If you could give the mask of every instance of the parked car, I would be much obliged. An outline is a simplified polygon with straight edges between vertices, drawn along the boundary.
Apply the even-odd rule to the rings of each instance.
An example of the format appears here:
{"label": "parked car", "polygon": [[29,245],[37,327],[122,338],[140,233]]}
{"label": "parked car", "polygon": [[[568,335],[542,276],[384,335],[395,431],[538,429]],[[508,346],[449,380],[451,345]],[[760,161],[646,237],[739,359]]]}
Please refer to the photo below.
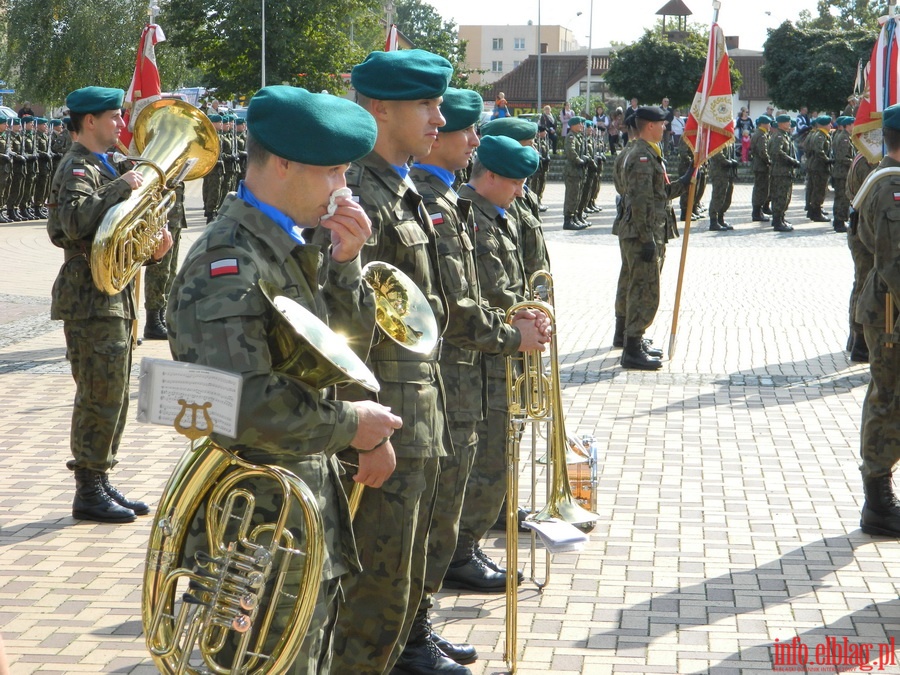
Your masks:
{"label": "parked car", "polygon": [[14,118],[18,117],[17,113],[13,109],[6,106],[0,106],[0,116],[8,118]]}

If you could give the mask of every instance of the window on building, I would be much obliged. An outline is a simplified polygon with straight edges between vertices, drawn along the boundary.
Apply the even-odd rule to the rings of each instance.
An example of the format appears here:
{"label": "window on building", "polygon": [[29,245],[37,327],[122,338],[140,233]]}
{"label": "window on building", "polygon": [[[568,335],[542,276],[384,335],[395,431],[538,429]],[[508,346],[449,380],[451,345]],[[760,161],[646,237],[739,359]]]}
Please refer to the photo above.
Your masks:
{"label": "window on building", "polygon": [[493,41],[493,50],[502,50],[504,49],[503,44],[503,38],[493,38],[492,43]]}
{"label": "window on building", "polygon": [[521,63],[521,61],[514,61],[513,64],[513,69],[518,68]]}
{"label": "window on building", "polygon": [[501,61],[492,61],[492,66],[491,71],[495,73],[498,73],[503,72],[503,62]]}
{"label": "window on building", "polygon": [[525,38],[514,38],[514,50],[526,50],[525,43]]}

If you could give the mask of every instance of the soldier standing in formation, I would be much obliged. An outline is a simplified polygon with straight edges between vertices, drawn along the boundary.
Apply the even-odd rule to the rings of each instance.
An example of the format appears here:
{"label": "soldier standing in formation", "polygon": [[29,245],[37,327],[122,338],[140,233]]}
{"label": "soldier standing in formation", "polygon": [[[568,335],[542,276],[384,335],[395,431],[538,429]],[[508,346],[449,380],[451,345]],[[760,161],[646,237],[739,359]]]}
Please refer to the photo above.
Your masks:
{"label": "soldier standing in formation", "polygon": [[[443,97],[441,112],[446,121],[428,155],[417,157],[410,174],[435,228],[438,259],[450,319],[444,334],[445,341],[439,358],[442,377],[448,395],[446,401],[447,425],[454,453],[440,459],[440,479],[437,485],[428,542],[425,590],[416,619],[398,663],[406,672],[432,672],[464,673],[468,670],[445,661],[444,656],[460,664],[471,663],[478,657],[471,645],[450,643],[432,630],[428,612],[433,604],[433,594],[439,591],[455,550],[466,487],[476,454],[477,442],[476,426],[483,418],[482,352],[498,355],[502,358],[515,352],[540,348],[543,337],[535,322],[533,313],[525,312],[512,325],[506,324],[504,312],[484,307],[473,252],[476,234],[472,202],[459,196],[452,188],[455,172],[465,168],[480,142],[473,126],[480,119],[483,103],[480,95],[475,91],[448,88]],[[490,123],[494,124],[517,118],[502,118]]]}
{"label": "soldier standing in formation", "polygon": [[146,319],[143,334],[145,339],[154,340],[165,340],[168,335],[165,319],[167,302],[177,272],[180,238],[183,229],[187,227],[184,205],[184,183],[180,183],[174,190],[175,201],[167,216],[167,227],[172,237],[173,244],[170,249],[156,265],[148,266],[145,273],[144,303]]}
{"label": "soldier standing in formation", "polygon": [[551,163],[551,153],[549,137],[546,129],[538,124],[538,135],[535,143],[535,147],[541,159],[538,170],[529,178],[528,185],[530,189],[538,199],[539,209],[540,213],[546,212],[548,207],[543,204],[543,196]]}
{"label": "soldier standing in formation", "polygon": [[9,118],[0,115],[0,207],[4,207],[0,212],[0,223],[6,223],[13,222],[5,209],[7,202],[12,178],[12,173],[13,159],[10,153],[10,145]]}
{"label": "soldier standing in formation", "polygon": [[202,190],[204,209],[204,216],[207,223],[211,223],[215,216],[222,198],[225,172],[225,157],[223,137],[223,127],[222,116],[217,113],[212,113],[207,116],[218,133],[220,142],[220,155],[214,167],[203,179]]}
{"label": "soldier standing in formation", "polygon": [[12,160],[11,178],[6,202],[7,210],[7,216],[11,221],[16,222],[27,220],[27,215],[19,211],[19,202],[22,196],[26,166],[26,158],[23,153],[21,120],[15,117],[12,122],[12,129],[8,140],[7,152]]}
{"label": "soldier standing in formation", "polygon": [[830,116],[822,115],[815,119],[815,128],[808,134],[804,144],[804,152],[807,158],[806,205],[807,218],[815,222],[829,222],[828,216],[823,212],[824,201],[827,193],[828,182],[834,161],[832,157],[830,132],[832,121]]}
{"label": "soldier standing in formation", "polygon": [[565,162],[563,174],[565,184],[564,211],[564,230],[582,230],[590,226],[583,218],[579,218],[578,211],[585,171],[584,145],[583,134],[585,120],[579,116],[574,116],[568,119],[568,132],[565,138]]}
{"label": "soldier standing in formation", "polygon": [[849,219],[849,200],[847,196],[846,186],[847,178],[856,151],[851,140],[851,134],[854,117],[842,116],[836,119],[837,130],[834,134],[832,140],[833,165],[832,174],[834,190],[833,221],[834,231],[842,233],[847,232],[846,224]]}
{"label": "soldier standing in formation", "polygon": [[[361,277],[359,252],[371,231],[369,221],[359,205],[346,198],[337,201],[337,210],[326,220],[329,196],[345,185],[344,172],[349,162],[367,153],[375,142],[375,125],[365,112],[350,101],[293,87],[275,86],[260,89],[249,104],[250,140],[247,181],[226,198],[219,215],[193,245],[173,288],[168,314],[170,348],[174,358],[240,373],[243,380],[236,440],[214,434],[215,441],[253,463],[281,465],[302,479],[313,492],[324,524],[324,557],[319,590],[310,625],[290,673],[308,675],[330,672],[332,635],[340,600],[340,578],[359,567],[348,505],[339,477],[340,469],[335,454],[349,446],[361,449],[361,456],[374,457],[401,420],[373,401],[342,402],[293,376],[277,371],[275,361],[282,353],[277,325],[282,319],[258,286],[261,279],[273,283],[281,292],[348,337],[351,348],[364,355],[374,326],[373,298]],[[375,491],[393,467],[391,455],[354,473],[354,479]],[[245,486],[255,495],[255,508],[269,523],[281,507],[271,493],[255,488],[255,478]],[[304,243],[300,227],[329,228],[332,246],[324,249]],[[207,549],[205,528],[190,528],[201,536],[189,540],[184,553]],[[286,627],[284,614],[276,617],[271,635],[281,635]],[[296,575],[288,577],[283,593],[296,594],[298,582]],[[327,274],[320,275],[324,255],[328,260]],[[333,672],[362,672],[334,668]],[[286,122],[293,133],[284,135]]]}
{"label": "soldier standing in formation", "polygon": [[48,132],[48,119],[40,117],[36,118],[35,143],[35,153],[37,157],[37,171],[35,179],[31,208],[37,218],[47,218],[49,212],[46,207],[53,167],[53,158],[50,147],[50,136]]}
{"label": "soldier standing in formation", "polygon": [[770,164],[770,187],[769,192],[773,211],[772,224],[775,231],[782,232],[788,232],[793,230],[792,225],[785,220],[785,214],[791,202],[794,170],[800,166],[800,162],[796,159],[794,146],[791,136],[791,117],[784,114],[776,117],[777,129],[771,132],[767,147]]}
{"label": "soldier standing in formation", "polygon": [[[65,259],[52,290],[51,319],[63,321],[68,358],[77,389],[72,414],[71,441],[72,459],[66,465],[75,474],[76,492],[73,504],[73,518],[115,523],[132,522],[136,515],[149,514],[149,507],[142,502],[129,500],[110,483],[108,473],[117,463],[116,457],[127,417],[132,349],[132,323],[135,317],[133,283],[112,297],[95,286],[89,264],[94,236],[108,208],[126,200],[142,182],[142,175],[132,170],[120,176],[106,158],[106,150],[114,144],[125,125],[121,115],[124,90],[89,86],[71,93],[66,100],[78,138],[60,164],[52,182],[47,228],[52,244],[64,250]],[[162,229],[162,237],[152,259],[159,260],[173,244],[169,233]]]}
{"label": "soldier standing in formation", "polygon": [[659,144],[665,128],[666,113],[660,107],[640,106],[635,113],[638,136],[625,161],[622,172],[627,203],[626,212],[617,230],[626,278],[624,337],[624,347],[621,364],[625,368],[652,370],[661,369],[660,350],[652,350],[644,339],[644,333],[654,320],[660,300],[660,275],[665,256],[666,241],[677,234],[675,217],[669,201],[682,194],[690,183],[692,171],[688,171],[677,181],[669,183]]}
{"label": "soldier standing in formation", "polygon": [[[900,306],[900,250],[897,245],[897,196],[900,192],[900,179],[895,175],[880,175],[876,172],[870,175],[857,196],[859,214],[858,233],[861,243],[874,258],[874,264],[859,294],[856,318],[863,326],[868,347],[871,378],[863,403],[861,438],[861,470],[865,497],[860,524],[862,531],[868,534],[895,537],[900,537],[900,502],[893,490],[892,473],[900,457],[900,340],[897,323],[897,310]],[[900,169],[900,104],[884,109],[882,118],[883,136],[886,154],[877,169]],[[888,299],[892,299],[890,316],[886,315]]]}
{"label": "soldier standing in formation", "polygon": [[754,179],[751,202],[752,206],[752,222],[769,222],[767,215],[772,213],[768,207],[769,195],[770,167],[771,163],[768,153],[768,142],[771,126],[774,120],[765,114],[757,119],[757,125],[751,138],[751,160]]}
{"label": "soldier standing in formation", "polygon": [[731,204],[735,179],[739,161],[734,157],[736,144],[730,142],[725,148],[708,159],[708,167],[709,181],[711,185],[711,196],[708,211],[710,231],[726,231],[734,228],[724,220],[724,216]]}
{"label": "soldier standing in formation", "polygon": [[[705,161],[699,168],[696,179],[695,192],[693,210],[691,216],[693,221],[699,219],[705,209],[702,203],[708,181],[708,165]],[[694,154],[683,135],[679,152],[678,174],[682,175],[693,170]],[[686,221],[687,197],[687,192],[683,192],[679,198],[680,214],[680,220]]]}
{"label": "soldier standing in formation", "polygon": [[585,167],[585,177],[582,187],[582,193],[579,203],[578,213],[582,215],[586,213],[596,213],[603,210],[595,204],[600,189],[602,176],[602,167],[604,160],[602,141],[592,120],[586,120],[586,134],[584,148],[586,160]]}
{"label": "soldier standing in formation", "polygon": [[[849,353],[850,361],[864,363],[869,361],[869,352],[863,327],[856,317],[856,313],[859,294],[874,263],[873,256],[860,241],[858,233],[859,214],[858,210],[850,209],[847,234],[849,247],[854,266],[854,279],[851,291],[849,305],[850,332],[846,349]],[[870,163],[863,153],[858,153],[852,162],[846,181],[846,197],[851,202],[868,175],[876,168],[875,164]]]}
{"label": "soldier standing in formation", "polygon": [[226,195],[236,189],[237,180],[239,173],[239,158],[237,152],[234,124],[235,117],[232,114],[228,113],[223,116],[223,132],[220,138],[222,143],[221,154],[224,165],[224,173],[222,189],[219,200],[219,205],[221,205]]}

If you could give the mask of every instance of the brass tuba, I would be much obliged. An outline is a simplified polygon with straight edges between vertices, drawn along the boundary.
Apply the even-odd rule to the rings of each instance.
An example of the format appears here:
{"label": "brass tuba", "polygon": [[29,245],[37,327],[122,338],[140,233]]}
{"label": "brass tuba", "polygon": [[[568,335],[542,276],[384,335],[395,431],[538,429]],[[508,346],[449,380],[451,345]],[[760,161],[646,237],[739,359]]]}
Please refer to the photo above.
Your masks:
{"label": "brass tuba", "polygon": [[115,205],[107,211],[95,235],[91,251],[90,265],[94,282],[98,289],[110,295],[119,294],[131,282],[159,245],[160,232],[166,225],[168,212],[174,204],[175,196],[174,188],[181,182],[203,177],[214,167],[219,155],[218,135],[208,118],[198,109],[183,101],[171,99],[161,99],[146,106],[134,124],[134,142],[141,157],[128,158],[137,162],[136,170],[143,175],[144,181],[125,201]]}
{"label": "brass tuba", "polygon": [[[171,476],[159,504],[150,535],[142,593],[142,623],[150,652],[161,673],[247,673],[272,675],[286,672],[302,646],[316,603],[325,551],[323,525],[315,497],[297,476],[277,466],[253,465],[208,439],[186,450]],[[274,328],[270,348],[281,372],[317,388],[351,380],[377,392],[378,385],[370,371],[341,338],[315,316],[262,280],[259,285],[282,319]],[[199,532],[191,526],[205,515],[206,528]]]}

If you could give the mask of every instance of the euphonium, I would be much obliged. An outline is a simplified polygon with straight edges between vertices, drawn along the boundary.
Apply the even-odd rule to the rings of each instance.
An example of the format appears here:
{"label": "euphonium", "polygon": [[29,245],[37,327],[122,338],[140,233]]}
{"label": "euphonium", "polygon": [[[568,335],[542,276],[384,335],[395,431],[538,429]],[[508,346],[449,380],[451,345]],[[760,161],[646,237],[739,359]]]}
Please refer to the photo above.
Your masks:
{"label": "euphonium", "polygon": [[160,233],[167,223],[167,215],[175,200],[174,188],[181,182],[203,177],[214,167],[219,155],[219,144],[216,130],[206,116],[194,106],[179,100],[161,99],[146,106],[134,124],[134,140],[141,157],[130,158],[138,163],[135,170],[143,175],[143,183],[124,201],[112,207],[106,213],[92,243],[90,264],[94,282],[97,288],[110,295],[118,294],[129,284],[156,249],[160,240]]}
{"label": "euphonium", "polygon": [[[325,551],[323,527],[315,496],[297,476],[278,466],[253,465],[208,439],[185,452],[169,480],[158,507],[149,542],[142,595],[142,620],[148,647],[159,670],[164,673],[247,673],[272,675],[286,672],[300,651],[316,603]],[[342,340],[314,315],[262,280],[259,285],[284,321],[274,328],[270,348],[281,372],[318,388],[341,382],[355,382],[376,392],[379,387],[370,371]],[[205,529],[191,527],[205,517]],[[293,332],[293,346],[286,335]],[[287,586],[300,581],[297,589]]]}

